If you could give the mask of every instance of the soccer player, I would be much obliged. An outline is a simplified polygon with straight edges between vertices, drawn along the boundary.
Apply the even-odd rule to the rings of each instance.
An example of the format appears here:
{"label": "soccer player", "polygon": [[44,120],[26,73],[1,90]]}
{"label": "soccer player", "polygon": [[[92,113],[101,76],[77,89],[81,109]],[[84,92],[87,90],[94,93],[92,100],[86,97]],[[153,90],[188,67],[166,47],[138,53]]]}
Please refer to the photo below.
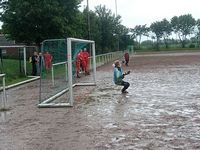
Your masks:
{"label": "soccer player", "polygon": [[51,54],[47,51],[46,52],[44,55],[45,67],[45,68],[48,74],[48,70],[49,71],[51,67],[51,63],[53,58]]}
{"label": "soccer player", "polygon": [[128,66],[129,60],[129,53],[127,51],[124,55],[125,61],[125,65]]}
{"label": "soccer player", "polygon": [[83,55],[83,66],[85,74],[85,75],[89,75],[89,54],[86,48],[84,48]]}
{"label": "soccer player", "polygon": [[114,83],[117,85],[124,86],[122,90],[120,91],[123,93],[129,93],[126,91],[130,85],[128,82],[123,81],[123,80],[125,76],[126,75],[130,74],[130,71],[123,73],[120,62],[118,59],[116,62],[115,60],[114,67]]}
{"label": "soccer player", "polygon": [[83,54],[82,49],[76,56],[76,72],[77,78],[80,78],[79,72],[80,72],[82,60],[83,60],[83,57],[82,52]]}

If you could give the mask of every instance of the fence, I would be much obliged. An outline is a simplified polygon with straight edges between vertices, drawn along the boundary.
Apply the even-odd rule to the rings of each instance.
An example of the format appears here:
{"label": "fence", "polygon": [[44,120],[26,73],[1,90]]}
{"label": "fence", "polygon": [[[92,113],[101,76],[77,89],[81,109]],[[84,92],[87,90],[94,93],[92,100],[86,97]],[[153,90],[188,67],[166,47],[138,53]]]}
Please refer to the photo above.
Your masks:
{"label": "fence", "polygon": [[[98,67],[105,64],[115,60],[123,57],[124,52],[122,51],[116,51],[118,52],[114,52],[98,55],[96,57],[96,61],[97,67]],[[130,51],[129,52],[130,55],[134,54],[134,51],[132,50]],[[90,65],[91,67],[91,64]]]}
{"label": "fence", "polygon": [[116,51],[118,52],[114,52],[98,55],[96,57],[96,61],[97,67],[98,67],[107,63],[114,60],[119,58],[123,56],[123,52],[121,51]]}

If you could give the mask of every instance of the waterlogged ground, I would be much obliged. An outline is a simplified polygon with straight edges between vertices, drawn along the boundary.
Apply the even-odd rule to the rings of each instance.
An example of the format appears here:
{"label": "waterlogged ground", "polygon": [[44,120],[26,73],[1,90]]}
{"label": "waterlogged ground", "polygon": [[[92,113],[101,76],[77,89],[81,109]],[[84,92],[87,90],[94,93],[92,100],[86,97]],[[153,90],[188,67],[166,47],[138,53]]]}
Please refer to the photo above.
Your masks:
{"label": "waterlogged ground", "polygon": [[112,63],[99,68],[97,74],[98,83],[96,87],[82,87],[76,88],[75,98],[76,96],[75,106],[72,108],[37,108],[38,98],[38,82],[30,83],[26,85],[7,91],[9,104],[11,110],[6,113],[0,113],[0,149],[5,150],[20,150],[24,149],[37,150],[124,150],[141,149],[169,150],[167,149],[185,150],[200,149],[200,53],[186,54],[138,55],[132,57],[129,67],[123,66],[124,70],[131,70],[131,74],[124,79],[131,84],[128,94],[120,94],[121,87],[113,85],[112,78]]}

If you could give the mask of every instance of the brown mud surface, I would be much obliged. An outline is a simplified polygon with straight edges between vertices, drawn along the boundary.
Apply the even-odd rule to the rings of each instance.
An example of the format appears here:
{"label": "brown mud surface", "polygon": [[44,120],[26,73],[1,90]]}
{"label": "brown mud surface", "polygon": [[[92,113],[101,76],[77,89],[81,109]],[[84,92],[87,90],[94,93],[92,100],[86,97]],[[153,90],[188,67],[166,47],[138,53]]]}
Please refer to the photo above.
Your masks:
{"label": "brown mud surface", "polygon": [[34,82],[8,90],[7,93],[8,103],[11,109],[10,111],[0,113],[0,149],[3,150],[116,150],[149,149],[162,150],[175,149],[177,150],[200,149],[200,53],[181,53],[175,54],[134,55],[131,59],[128,67],[123,66],[123,70],[130,70],[131,74],[124,79],[131,84],[128,94],[120,94],[121,87],[113,84],[112,62],[97,69],[97,78],[98,82],[96,87],[79,87],[75,89],[75,106],[70,108],[37,108],[39,96],[39,81]]}

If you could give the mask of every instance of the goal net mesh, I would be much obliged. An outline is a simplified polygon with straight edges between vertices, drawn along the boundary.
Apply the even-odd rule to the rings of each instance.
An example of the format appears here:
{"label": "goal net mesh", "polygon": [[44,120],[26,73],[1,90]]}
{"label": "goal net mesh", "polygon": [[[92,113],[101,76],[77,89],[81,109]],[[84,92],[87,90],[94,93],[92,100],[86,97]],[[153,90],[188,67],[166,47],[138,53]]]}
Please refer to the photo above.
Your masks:
{"label": "goal net mesh", "polygon": [[[46,70],[45,63],[41,66],[41,70],[40,91],[40,103],[42,103],[58,94],[60,92],[64,91],[64,90],[69,88],[68,65],[67,39],[53,39],[49,40],[45,40],[42,44],[42,53],[44,54],[48,51],[52,58],[51,70]],[[81,81],[79,80],[84,80],[84,82],[88,82],[90,81],[92,77],[91,76],[87,76],[87,77],[84,75],[82,70],[80,70],[80,72],[81,78],[79,79],[76,78],[76,57],[79,52],[84,48],[86,48],[89,53],[91,53],[91,45],[90,43],[80,42],[71,42],[71,49],[72,69],[72,74],[73,84],[74,84]],[[69,99],[69,94],[70,93],[66,92],[61,96],[57,97],[51,101],[48,102],[58,103],[67,102]]]}

